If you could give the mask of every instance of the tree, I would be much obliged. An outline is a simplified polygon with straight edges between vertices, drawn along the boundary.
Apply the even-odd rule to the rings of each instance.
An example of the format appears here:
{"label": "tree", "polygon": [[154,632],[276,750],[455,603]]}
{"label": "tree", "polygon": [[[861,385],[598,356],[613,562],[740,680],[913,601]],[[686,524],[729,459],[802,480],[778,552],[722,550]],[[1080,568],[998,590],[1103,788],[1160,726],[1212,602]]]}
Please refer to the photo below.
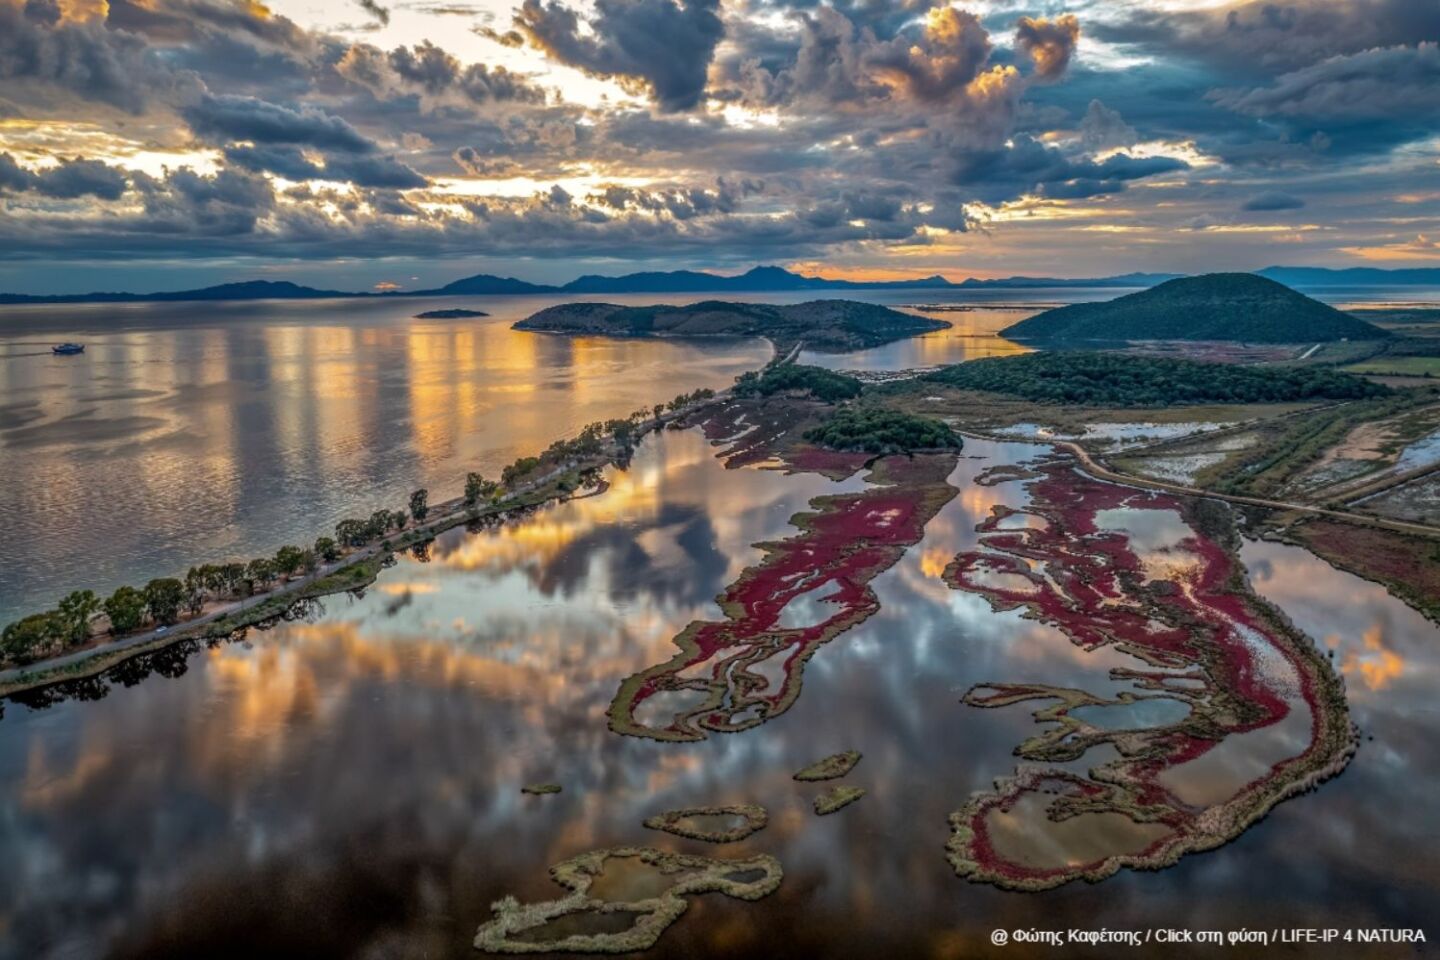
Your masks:
{"label": "tree", "polygon": [[327,563],[334,562],[340,558],[340,552],[335,540],[329,537],[321,536],[315,541],[314,552],[320,559]]}
{"label": "tree", "polygon": [[130,632],[138,628],[143,621],[146,608],[145,595],[139,590],[130,586],[120,586],[103,604],[104,611],[111,624],[111,633],[117,635]]}
{"label": "tree", "polygon": [[422,522],[428,514],[428,491],[423,488],[413,492],[409,499],[410,512],[417,522]]}
{"label": "tree", "polygon": [[228,565],[220,564],[202,566],[204,590],[213,595],[222,595],[228,591],[229,583],[227,573]]}
{"label": "tree", "polygon": [[101,603],[92,591],[88,590],[73,591],[59,602],[57,612],[58,620],[66,641],[73,645],[83,643],[89,636],[91,619],[100,609]]}
{"label": "tree", "polygon": [[298,547],[287,545],[281,547],[277,552],[273,561],[274,570],[281,576],[288,578],[298,571],[304,565],[304,552]]}
{"label": "tree", "polygon": [[508,488],[513,488],[517,482],[538,468],[539,460],[534,457],[522,457],[503,469],[502,474],[502,483]]}
{"label": "tree", "polygon": [[653,418],[658,421],[663,415],[665,411],[665,403],[656,403],[652,409]]}
{"label": "tree", "polygon": [[365,521],[353,519],[346,519],[338,523],[335,528],[336,538],[340,543],[348,547],[357,547],[365,543],[369,538],[369,527]]}
{"label": "tree", "polygon": [[256,558],[248,563],[246,568],[247,578],[251,583],[253,594],[255,586],[265,586],[275,575],[274,563],[269,558]]}
{"label": "tree", "polygon": [[176,578],[158,578],[150,581],[144,589],[145,606],[151,618],[162,625],[171,625],[177,622],[185,596],[184,585]]}
{"label": "tree", "polygon": [[628,447],[633,439],[634,426],[627,420],[612,420],[609,425],[611,434],[619,445],[623,447]]}
{"label": "tree", "polygon": [[8,625],[0,635],[0,647],[6,658],[16,662],[27,662],[35,658],[42,649],[61,637],[65,630],[57,614],[52,611],[31,615]]}
{"label": "tree", "polygon": [[390,528],[393,522],[391,512],[385,509],[381,509],[373,512],[368,523],[367,534],[365,539],[369,540],[384,536]]}
{"label": "tree", "polygon": [[198,615],[203,608],[207,593],[205,568],[197,567],[192,567],[187,573],[184,583],[184,606],[191,615]]}
{"label": "tree", "polygon": [[231,562],[223,565],[221,574],[225,587],[226,592],[231,595],[238,594],[246,579],[246,566],[238,562]]}
{"label": "tree", "polygon": [[465,504],[470,507],[474,507],[482,497],[485,484],[483,477],[477,472],[468,472],[466,479],[464,497]]}
{"label": "tree", "polygon": [[320,559],[316,552],[312,549],[306,549],[301,552],[301,568],[308,574],[312,574],[319,570],[320,566]]}

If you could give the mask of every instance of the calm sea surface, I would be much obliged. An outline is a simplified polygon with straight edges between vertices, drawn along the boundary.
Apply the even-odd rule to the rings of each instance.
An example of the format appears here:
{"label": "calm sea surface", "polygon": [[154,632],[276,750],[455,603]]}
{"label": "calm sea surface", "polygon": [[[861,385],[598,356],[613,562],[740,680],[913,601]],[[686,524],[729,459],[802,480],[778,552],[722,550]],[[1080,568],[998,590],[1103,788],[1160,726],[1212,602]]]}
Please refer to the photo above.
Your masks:
{"label": "calm sea surface", "polygon": [[[699,386],[722,387],[771,356],[770,346],[759,340],[695,343],[577,339],[514,332],[509,325],[545,303],[519,298],[463,304],[494,314],[478,320],[415,320],[412,314],[453,304],[434,300],[7,308],[0,316],[0,546],[0,621],[51,603],[70,588],[102,591],[184,571],[192,563],[265,555],[288,542],[308,543],[345,517],[405,506],[410,490],[426,485],[436,499],[457,495],[467,470],[497,475],[502,467],[597,419],[619,416]],[[48,345],[67,339],[87,343],[83,357],[51,357]]]}
{"label": "calm sea surface", "polygon": [[[1157,873],[1124,870],[1104,881],[1024,895],[958,880],[943,856],[948,814],[1015,767],[1014,746],[1037,730],[1026,704],[984,711],[959,702],[968,687],[999,680],[1113,689],[1113,667],[1140,664],[1111,648],[1085,653],[1054,628],[945,586],[937,575],[949,557],[976,544],[975,526],[998,504],[1024,506],[1022,487],[975,485],[980,470],[1037,456],[1038,446],[971,442],[950,478],[960,492],[898,563],[873,582],[881,611],[815,653],[794,708],[760,727],[684,745],[621,737],[606,730],[605,710],[621,679],[671,654],[671,638],[691,620],[719,616],[713,597],[761,554],[751,544],[794,533],[787,519],[813,496],[863,486],[753,469],[726,471],[696,431],[651,437],[605,494],[550,508],[506,529],[444,535],[424,558],[402,557],[363,598],[332,597],[317,615],[208,649],[181,652],[73,689],[41,710],[10,701],[0,724],[0,951],[6,957],[464,957],[492,902],[509,893],[528,901],[558,896],[548,865],[603,846],[640,843],[718,856],[775,855],[786,873],[779,890],[757,903],[698,896],[647,957],[961,957],[989,955],[992,929],[1408,927],[1440,917],[1440,866],[1425,854],[1440,837],[1440,808],[1422,800],[1440,790],[1440,715],[1432,706],[1440,672],[1440,630],[1382,590],[1290,547],[1254,542],[1242,551],[1256,587],[1334,654],[1365,742],[1341,777],[1281,804],[1232,843]],[[740,801],[766,805],[771,825],[742,843],[713,848],[643,829],[642,818],[672,807]],[[809,812],[813,786],[796,784],[790,773],[827,752],[855,748],[865,757],[848,780],[869,791],[858,803],[828,818]],[[1233,736],[1208,756],[1204,782],[1227,790],[1305,743],[1304,724],[1263,742]],[[1059,862],[1123,839],[1039,826],[1032,855]],[[1147,549],[1165,549],[1174,522],[1163,519],[1146,531]],[[523,797],[521,784],[559,781],[559,796]],[[1411,957],[1411,949],[1390,946],[1367,956]],[[1082,770],[1108,755],[1098,747],[1073,766]]]}

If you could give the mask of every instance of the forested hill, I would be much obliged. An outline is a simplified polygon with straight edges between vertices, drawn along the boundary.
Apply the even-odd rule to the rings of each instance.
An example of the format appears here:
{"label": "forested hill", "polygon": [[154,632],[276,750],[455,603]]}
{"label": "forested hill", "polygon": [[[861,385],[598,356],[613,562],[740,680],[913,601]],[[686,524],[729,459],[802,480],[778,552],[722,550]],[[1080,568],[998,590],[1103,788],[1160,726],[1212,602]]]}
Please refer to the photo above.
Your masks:
{"label": "forested hill", "polygon": [[578,335],[626,336],[631,337],[766,336],[783,349],[799,341],[816,350],[844,351],[865,348],[948,327],[948,323],[920,317],[872,304],[843,300],[818,300],[792,305],[777,305],[707,301],[681,306],[659,305],[632,307],[592,302],[561,304],[541,311],[515,324],[514,329]]}
{"label": "forested hill", "polygon": [[1001,335],[1014,339],[1089,340],[1215,340],[1261,343],[1299,343],[1353,339],[1375,339],[1388,336],[1388,332],[1266,278],[1245,273],[1220,273],[1170,280],[1155,287],[1105,302],[1073,304],[1043,312],[1002,330]]}

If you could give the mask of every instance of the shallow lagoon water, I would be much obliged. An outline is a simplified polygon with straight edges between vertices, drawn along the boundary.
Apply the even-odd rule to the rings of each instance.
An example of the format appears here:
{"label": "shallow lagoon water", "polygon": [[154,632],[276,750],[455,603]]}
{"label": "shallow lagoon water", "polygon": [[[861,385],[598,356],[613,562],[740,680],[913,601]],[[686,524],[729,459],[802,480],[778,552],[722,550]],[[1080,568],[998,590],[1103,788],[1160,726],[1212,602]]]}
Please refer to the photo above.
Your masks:
{"label": "shallow lagoon water", "polygon": [[[1344,775],[1284,804],[1225,848],[1184,858],[1175,868],[1023,895],[958,880],[943,857],[947,814],[1016,765],[1011,749],[1036,730],[1028,704],[982,711],[959,703],[970,686],[998,680],[1076,686],[1107,696],[1119,689],[1109,670],[1133,661],[1111,648],[1086,653],[1048,626],[947,587],[938,577],[949,557],[976,544],[975,525],[997,505],[1023,506],[1019,485],[979,486],[971,480],[986,467],[1036,456],[1035,445],[969,442],[951,478],[960,493],[928,526],[925,539],[874,581],[881,612],[818,650],[793,709],[756,729],[682,745],[619,737],[606,730],[604,711],[622,678],[670,655],[671,637],[692,619],[717,616],[713,597],[761,554],[750,544],[792,532],[787,519],[812,496],[857,486],[755,469],[725,471],[696,432],[668,432],[647,442],[606,493],[560,505],[499,531],[447,533],[421,559],[403,556],[362,599],[330,598],[323,614],[165,663],[163,673],[77,688],[84,696],[37,710],[10,702],[0,723],[1,954],[18,957],[471,956],[470,939],[504,893],[532,901],[559,895],[545,868],[577,853],[623,843],[730,856],[773,853],[787,872],[778,892],[754,904],[704,896],[661,939],[650,956],[983,956],[991,929],[1416,925],[1440,909],[1437,868],[1408,854],[1437,833],[1440,815],[1413,798],[1434,793],[1440,718],[1429,705],[1440,667],[1440,631],[1379,589],[1291,547],[1253,542],[1243,552],[1257,587],[1337,657],[1367,742]],[[768,807],[771,825],[741,843],[715,848],[642,828],[642,818],[675,807],[748,801]],[[865,756],[847,780],[868,794],[838,814],[817,819],[809,803],[823,785],[796,784],[790,774],[823,755],[851,748]],[[1030,841],[1038,857],[1077,855],[1097,834],[1060,829]],[[521,784],[553,780],[565,787],[554,797],[522,796]],[[1070,766],[1080,772],[1102,758],[1091,754]]]}

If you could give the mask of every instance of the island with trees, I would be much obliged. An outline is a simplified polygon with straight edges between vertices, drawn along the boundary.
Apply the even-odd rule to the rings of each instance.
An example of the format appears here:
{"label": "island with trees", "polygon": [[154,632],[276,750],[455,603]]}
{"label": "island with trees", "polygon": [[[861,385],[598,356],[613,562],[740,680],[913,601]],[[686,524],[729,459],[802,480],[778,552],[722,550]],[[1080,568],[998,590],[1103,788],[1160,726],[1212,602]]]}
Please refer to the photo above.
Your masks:
{"label": "island with trees", "polygon": [[1011,339],[1128,341],[1145,340],[1231,341],[1292,344],[1350,340],[1384,339],[1390,335],[1385,330],[1267,278],[1249,273],[1220,273],[1174,279],[1145,290],[1103,302],[1071,304],[1045,311],[1001,330],[1001,335]]}
{"label": "island with trees", "polygon": [[811,349],[839,352],[873,347],[950,327],[947,322],[913,315],[874,304],[828,298],[791,305],[740,303],[710,300],[686,305],[625,306],[593,302],[559,304],[540,311],[513,325],[518,330],[574,335],[636,337],[762,336],[768,338],[782,351],[802,342]]}
{"label": "island with trees", "polygon": [[458,319],[481,318],[489,316],[487,312],[460,308],[451,308],[426,311],[414,315],[414,319]]}

